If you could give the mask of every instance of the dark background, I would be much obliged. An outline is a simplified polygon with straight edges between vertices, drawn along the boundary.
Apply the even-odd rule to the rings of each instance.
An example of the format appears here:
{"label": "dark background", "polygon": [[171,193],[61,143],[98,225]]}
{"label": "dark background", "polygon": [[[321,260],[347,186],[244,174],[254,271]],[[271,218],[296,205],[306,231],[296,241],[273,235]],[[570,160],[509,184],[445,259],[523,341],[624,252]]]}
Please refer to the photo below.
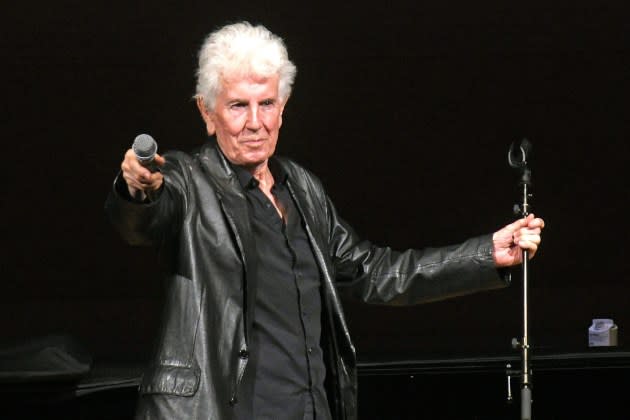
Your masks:
{"label": "dark background", "polygon": [[[357,3],[339,2],[330,7],[284,2],[236,3],[160,1],[146,2],[23,2],[5,6],[1,24],[2,135],[4,179],[0,190],[2,292],[0,296],[0,330],[4,344],[51,334],[68,334],[83,343],[96,360],[145,361],[156,333],[162,293],[154,252],[124,244],[104,219],[103,204],[123,155],[138,133],[151,133],[162,151],[173,148],[189,149],[205,140],[204,129],[193,102],[196,53],[204,36],[219,25],[243,19],[262,24],[285,39],[298,73],[293,95],[287,107],[278,152],[300,162],[320,176],[343,217],[373,242],[398,248],[447,245],[475,235],[493,231],[512,220],[512,206],[518,199],[516,175],[507,164],[508,145],[525,137],[533,143],[534,212],[547,220],[543,245],[531,266],[530,331],[534,350],[585,350],[591,318],[608,316],[618,322],[622,346],[630,321],[628,305],[627,209],[628,105],[630,64],[628,7],[588,1],[534,3],[478,2]],[[361,360],[510,352],[510,339],[521,334],[521,283],[518,270],[511,288],[407,308],[376,307],[346,302],[347,315]]]}

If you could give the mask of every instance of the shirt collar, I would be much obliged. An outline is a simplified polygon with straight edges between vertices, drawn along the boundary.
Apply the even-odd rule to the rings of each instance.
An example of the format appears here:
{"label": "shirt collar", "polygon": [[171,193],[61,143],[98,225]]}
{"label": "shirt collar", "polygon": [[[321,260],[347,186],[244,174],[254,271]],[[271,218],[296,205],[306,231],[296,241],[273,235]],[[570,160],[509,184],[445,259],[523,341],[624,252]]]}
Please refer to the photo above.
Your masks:
{"label": "shirt collar", "polygon": [[[257,188],[259,184],[258,180],[252,176],[252,174],[243,167],[232,163],[231,165],[238,179],[240,184],[245,190]],[[289,175],[286,172],[278,162],[277,160],[271,157],[268,162],[269,168],[274,179],[274,184],[286,184]]]}

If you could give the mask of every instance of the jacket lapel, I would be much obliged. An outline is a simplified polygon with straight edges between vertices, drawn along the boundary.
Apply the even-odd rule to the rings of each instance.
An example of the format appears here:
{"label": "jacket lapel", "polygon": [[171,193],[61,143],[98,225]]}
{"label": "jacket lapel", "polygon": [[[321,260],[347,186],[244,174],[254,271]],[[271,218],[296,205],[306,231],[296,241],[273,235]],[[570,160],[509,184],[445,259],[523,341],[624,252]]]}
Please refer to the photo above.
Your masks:
{"label": "jacket lapel", "polygon": [[199,156],[203,170],[208,173],[210,182],[214,185],[219,202],[232,232],[241,257],[245,273],[243,284],[244,298],[245,332],[248,342],[254,315],[256,295],[256,271],[256,246],[251,226],[249,208],[243,191],[234,172],[214,141],[210,140],[201,150]]}

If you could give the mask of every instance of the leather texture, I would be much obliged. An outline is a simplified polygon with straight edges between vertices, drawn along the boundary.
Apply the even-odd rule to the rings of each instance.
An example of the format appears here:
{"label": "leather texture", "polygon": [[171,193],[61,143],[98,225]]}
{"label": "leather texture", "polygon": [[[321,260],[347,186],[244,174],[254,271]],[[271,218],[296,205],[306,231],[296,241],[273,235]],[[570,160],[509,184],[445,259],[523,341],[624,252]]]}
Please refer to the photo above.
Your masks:
{"label": "leather texture", "polygon": [[[156,199],[150,203],[135,203],[121,192],[122,177],[118,177],[106,202],[106,214],[125,240],[134,245],[150,245],[158,248],[165,263],[168,288],[161,330],[154,356],[141,382],[137,419],[202,419],[225,420],[234,418],[233,404],[248,404],[237,399],[240,383],[253,351],[248,346],[256,298],[257,273],[253,238],[245,195],[234,172],[212,138],[196,152],[189,154],[177,151],[165,154],[164,185]],[[454,246],[400,252],[362,240],[338,214],[317,177],[291,160],[276,157],[288,175],[288,187],[301,215],[321,273],[322,287],[322,344],[327,371],[327,394],[333,417],[339,420],[357,419],[357,384],[355,351],[342,309],[341,294],[346,294],[370,303],[397,305],[411,305],[505,286],[510,282],[493,267],[491,235],[480,236]]]}

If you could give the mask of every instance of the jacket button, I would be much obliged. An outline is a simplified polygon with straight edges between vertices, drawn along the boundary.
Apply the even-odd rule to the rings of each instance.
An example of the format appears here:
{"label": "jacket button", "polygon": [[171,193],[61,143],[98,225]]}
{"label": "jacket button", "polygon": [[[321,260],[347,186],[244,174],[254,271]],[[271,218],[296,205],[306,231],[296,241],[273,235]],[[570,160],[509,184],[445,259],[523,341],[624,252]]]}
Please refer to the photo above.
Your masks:
{"label": "jacket button", "polygon": [[236,397],[234,396],[230,399],[229,404],[231,406],[235,406],[238,401]]}
{"label": "jacket button", "polygon": [[242,359],[248,359],[249,355],[249,352],[246,350],[244,349],[239,351],[239,357]]}

